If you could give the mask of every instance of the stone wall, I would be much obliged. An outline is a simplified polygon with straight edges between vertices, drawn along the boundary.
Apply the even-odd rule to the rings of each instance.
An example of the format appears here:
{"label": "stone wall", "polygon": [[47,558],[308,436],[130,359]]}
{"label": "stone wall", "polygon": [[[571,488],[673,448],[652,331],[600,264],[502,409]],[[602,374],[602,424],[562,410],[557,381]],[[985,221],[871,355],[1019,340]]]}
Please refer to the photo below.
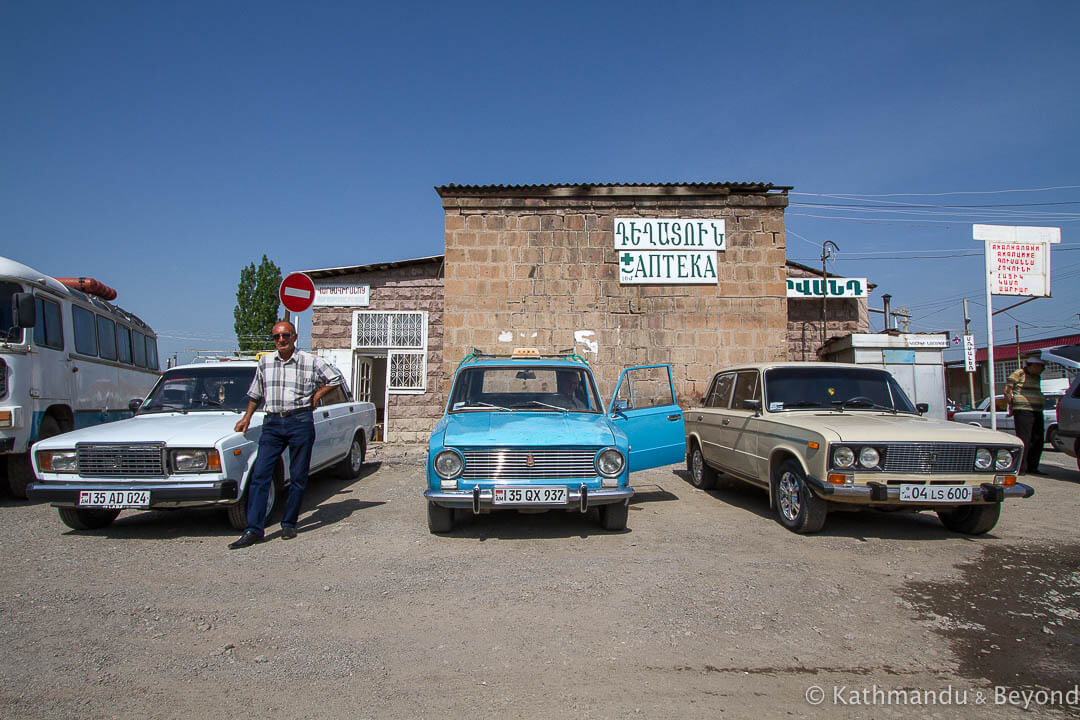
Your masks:
{"label": "stone wall", "polygon": [[[474,347],[487,352],[509,353],[516,346],[535,346],[546,352],[575,347],[593,365],[603,393],[610,395],[624,366],[671,363],[679,402],[685,407],[699,400],[715,370],[732,363],[786,359],[788,353],[784,215],[787,193],[678,186],[549,186],[492,191],[451,186],[439,188],[445,212],[445,323],[444,378],[450,378],[461,357]],[[614,217],[682,218],[725,218],[728,249],[718,252],[719,285],[641,286],[620,284],[613,233]]]}
{"label": "stone wall", "polygon": [[[817,349],[822,345],[822,300],[810,298],[788,298],[787,346],[787,359],[794,361],[818,361]],[[868,298],[829,298],[827,309],[826,339],[853,333],[869,333]],[[789,265],[787,272],[789,278],[821,277],[821,273],[814,273]]]}
{"label": "stone wall", "polygon": [[402,311],[427,311],[428,317],[427,388],[421,395],[390,392],[383,438],[391,442],[426,442],[432,426],[441,417],[448,388],[445,381],[443,348],[444,340],[444,298],[441,260],[416,263],[403,263],[398,267],[366,271],[348,275],[334,275],[334,280],[366,283],[370,285],[370,304],[368,308],[334,307],[314,307],[312,323],[312,349],[345,349],[351,347],[352,318],[355,310]]}

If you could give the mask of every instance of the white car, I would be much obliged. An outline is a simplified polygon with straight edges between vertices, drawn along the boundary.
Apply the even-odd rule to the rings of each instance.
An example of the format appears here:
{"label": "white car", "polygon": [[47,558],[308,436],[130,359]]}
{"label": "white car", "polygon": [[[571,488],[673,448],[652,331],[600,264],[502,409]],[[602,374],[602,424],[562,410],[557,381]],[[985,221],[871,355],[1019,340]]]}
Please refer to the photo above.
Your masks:
{"label": "white car", "polygon": [[[246,435],[235,432],[234,427],[249,403],[246,394],[257,367],[255,361],[232,361],[175,367],[165,372],[143,402],[133,401],[134,418],[69,432],[40,441],[31,448],[36,481],[27,488],[31,499],[53,503],[65,525],[80,531],[108,526],[123,509],[165,509],[219,505],[227,509],[230,522],[238,530],[246,527],[246,492],[257,451],[264,413],[256,411]],[[343,476],[358,477],[375,424],[375,406],[368,402],[353,402],[344,384],[324,397],[314,414],[316,436],[310,465],[312,473],[336,465]],[[277,468],[268,499],[268,513],[284,498],[289,479],[287,450]]]}
{"label": "white car", "polygon": [[[1044,420],[1045,442],[1051,445],[1058,451],[1063,451],[1062,441],[1057,438],[1058,423],[1056,410],[1057,402],[1065,392],[1045,392]],[[984,398],[974,409],[956,412],[952,418],[953,421],[987,428],[991,427],[989,407],[989,398]],[[1011,433],[1015,432],[1015,424],[1013,416],[1007,412],[1007,404],[1003,395],[997,395],[995,400],[998,430]]]}

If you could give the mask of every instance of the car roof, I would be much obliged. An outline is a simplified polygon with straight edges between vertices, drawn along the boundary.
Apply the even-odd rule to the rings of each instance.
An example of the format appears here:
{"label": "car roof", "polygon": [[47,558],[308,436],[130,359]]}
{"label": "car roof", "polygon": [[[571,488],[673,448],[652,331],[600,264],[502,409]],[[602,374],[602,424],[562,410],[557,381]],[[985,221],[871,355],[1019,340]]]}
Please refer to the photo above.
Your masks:
{"label": "car roof", "polygon": [[461,365],[461,369],[476,367],[548,367],[582,369],[589,369],[588,365],[578,361],[558,358],[531,357],[513,358],[480,358],[469,361]]}
{"label": "car roof", "polygon": [[175,366],[166,370],[192,370],[212,368],[253,368],[257,367],[257,363],[252,360],[229,360],[227,361],[211,362],[195,363]]}
{"label": "car roof", "polygon": [[717,370],[716,373],[737,371],[756,370],[764,370],[776,368],[838,368],[885,370],[881,368],[850,363],[820,362],[779,361],[773,362],[761,362],[741,364],[734,364]]}

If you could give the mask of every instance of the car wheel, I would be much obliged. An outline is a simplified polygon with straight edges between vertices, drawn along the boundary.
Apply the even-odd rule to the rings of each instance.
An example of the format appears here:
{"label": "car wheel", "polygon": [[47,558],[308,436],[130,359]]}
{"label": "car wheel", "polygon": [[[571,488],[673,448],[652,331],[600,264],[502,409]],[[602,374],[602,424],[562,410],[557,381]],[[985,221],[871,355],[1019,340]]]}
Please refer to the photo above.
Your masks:
{"label": "car wheel", "polygon": [[363,431],[358,431],[352,440],[349,452],[336,467],[336,473],[343,478],[350,480],[356,479],[360,476],[366,455],[366,444]]}
{"label": "car wheel", "polygon": [[947,510],[943,509],[936,512],[945,527],[952,531],[970,535],[978,535],[986,533],[996,525],[1000,515],[1000,503],[985,505],[975,505]]}
{"label": "car wheel", "polygon": [[687,468],[689,472],[692,485],[697,488],[707,490],[716,487],[717,481],[717,472],[706,463],[699,445],[694,440],[692,447],[687,463]]}
{"label": "car wheel", "polygon": [[[276,507],[279,496],[284,497],[286,485],[284,479],[284,473],[283,466],[279,463],[275,468],[273,479],[270,485],[267,499],[266,516],[267,520]],[[228,507],[228,518],[231,526],[238,530],[244,530],[248,527],[247,516],[248,495],[246,490],[244,496]]]}
{"label": "car wheel", "polygon": [[814,496],[807,485],[804,473],[799,463],[793,460],[787,460],[779,466],[774,482],[774,493],[777,515],[780,523],[790,530],[799,533],[810,533],[818,531],[823,527],[827,513],[826,502]]}
{"label": "car wheel", "polygon": [[1060,452],[1064,452],[1065,445],[1059,437],[1057,425],[1053,425],[1048,429],[1046,437],[1046,442],[1053,447],[1054,450]]}
{"label": "car wheel", "polygon": [[77,530],[90,530],[102,528],[111,524],[119,515],[120,509],[92,509],[68,507],[59,507],[58,513],[62,522],[70,528]]}
{"label": "car wheel", "polygon": [[430,533],[446,533],[452,531],[454,523],[453,509],[441,506],[429,500],[427,510],[428,525]]}
{"label": "car wheel", "polygon": [[[7,471],[8,483],[11,494],[16,498],[23,499],[27,498],[27,486],[36,479],[34,475],[29,453],[12,454],[7,457]],[[60,434],[62,430],[58,421],[49,414],[42,418],[38,432],[37,440],[42,440]]]}
{"label": "car wheel", "polygon": [[626,529],[628,522],[628,502],[621,502],[599,506],[599,512],[600,522],[603,529],[609,531],[621,531]]}

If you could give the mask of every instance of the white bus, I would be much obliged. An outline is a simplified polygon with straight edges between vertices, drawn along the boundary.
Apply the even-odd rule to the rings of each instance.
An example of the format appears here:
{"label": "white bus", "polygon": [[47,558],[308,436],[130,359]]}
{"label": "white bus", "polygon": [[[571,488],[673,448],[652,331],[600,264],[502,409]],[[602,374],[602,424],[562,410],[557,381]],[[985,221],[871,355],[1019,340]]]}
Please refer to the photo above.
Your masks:
{"label": "white bus", "polygon": [[32,442],[86,426],[131,416],[130,401],[144,398],[159,375],[156,333],[140,319],[105,300],[115,298],[115,291],[90,278],[53,278],[15,261],[0,256],[0,455],[13,496],[26,497],[26,485],[34,479],[28,455]]}

